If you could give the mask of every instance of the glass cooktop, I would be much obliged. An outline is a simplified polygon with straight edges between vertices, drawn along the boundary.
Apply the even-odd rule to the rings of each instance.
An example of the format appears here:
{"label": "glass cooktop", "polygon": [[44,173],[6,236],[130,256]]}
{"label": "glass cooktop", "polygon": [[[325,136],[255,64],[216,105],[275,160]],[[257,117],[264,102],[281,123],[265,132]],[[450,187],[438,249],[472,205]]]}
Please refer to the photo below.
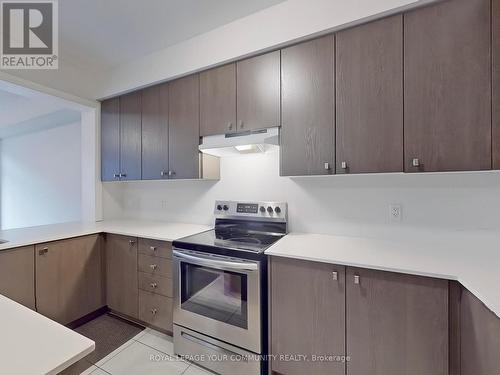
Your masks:
{"label": "glass cooktop", "polygon": [[259,232],[247,231],[239,229],[229,228],[218,228],[180,239],[174,242],[181,243],[186,243],[198,245],[248,251],[261,253],[285,235],[283,234],[279,234]]}

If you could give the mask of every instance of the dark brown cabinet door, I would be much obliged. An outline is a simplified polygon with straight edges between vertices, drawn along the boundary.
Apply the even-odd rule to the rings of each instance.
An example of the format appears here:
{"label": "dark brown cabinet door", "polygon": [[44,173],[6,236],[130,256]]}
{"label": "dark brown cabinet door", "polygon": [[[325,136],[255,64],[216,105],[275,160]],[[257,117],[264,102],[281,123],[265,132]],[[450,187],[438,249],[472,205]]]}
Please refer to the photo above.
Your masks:
{"label": "dark brown cabinet door", "polygon": [[281,144],[281,175],[286,176],[328,174],[334,172],[334,37],[330,35],[325,37],[296,45],[282,50],[282,115]]}
{"label": "dark brown cabinet door", "polygon": [[120,107],[120,98],[114,98],[112,99],[106,100],[101,103],[101,181],[112,181],[119,180],[120,166],[120,121],[119,117]]}
{"label": "dark brown cabinet door", "polygon": [[491,311],[479,300],[474,295],[464,288],[462,288],[462,294],[460,304],[460,323],[461,335],[460,339],[461,355],[461,375],[496,375],[499,371],[498,356],[500,352],[500,318]]}
{"label": "dark brown cabinet door", "polygon": [[266,128],[280,126],[280,51],[275,51],[266,54],[236,62],[237,72],[237,131],[241,131]]}
{"label": "dark brown cabinet door", "polygon": [[107,234],[105,243],[106,259],[106,277],[107,303],[110,309],[134,318],[138,318],[138,278],[137,274],[138,266],[138,251],[137,238],[131,237]]}
{"label": "dark brown cabinet door", "polygon": [[34,276],[35,272],[34,259],[34,246],[24,247],[0,251],[0,294],[13,300],[35,311],[35,283]]}
{"label": "dark brown cabinet door", "polygon": [[272,257],[271,262],[271,335],[272,339],[271,350],[271,355],[308,355],[308,360],[297,361],[272,359],[272,370],[280,374],[293,375],[313,374],[318,375],[345,375],[345,362],[325,361],[312,361],[312,355],[345,355],[345,267],[322,263],[310,262],[284,258]]}
{"label": "dark brown cabinet door", "polygon": [[394,172],[403,171],[403,63],[402,59],[403,47],[403,31],[402,14],[339,32],[336,37],[336,173],[353,173]]}
{"label": "dark brown cabinet door", "polygon": [[405,14],[404,23],[404,76],[405,82],[404,105],[405,171],[421,171],[483,170],[491,168],[491,84],[490,27],[490,0],[454,0],[415,10]]}
{"label": "dark brown cabinet door", "polygon": [[162,84],[145,89],[142,93],[142,180],[167,178],[168,174],[168,84]]}
{"label": "dark brown cabinet door", "polygon": [[230,133],[236,131],[236,63],[226,65],[208,70],[200,73],[200,136]]}
{"label": "dark brown cabinet door", "polygon": [[120,97],[120,180],[141,180],[141,95],[142,91],[138,91]]}
{"label": "dark brown cabinet door", "polygon": [[346,276],[347,355],[351,357],[346,369],[349,375],[423,375],[448,375],[448,281],[393,273],[347,267]]}
{"label": "dark brown cabinet door", "polygon": [[104,289],[104,259],[102,254],[101,237],[97,235],[86,236],[42,244],[35,245],[36,285],[36,297],[37,311],[42,314],[62,324],[67,324],[97,310],[106,305]]}
{"label": "dark brown cabinet door", "polygon": [[199,75],[195,74],[174,81],[170,83],[169,94],[169,170],[170,178],[185,179],[199,178],[199,153],[198,149],[199,143]]}
{"label": "dark brown cabinet door", "polygon": [[493,138],[492,140],[493,154],[493,169],[500,169],[500,0],[492,0],[492,55],[493,53],[492,60],[493,65],[492,74],[492,89],[493,99],[492,97],[493,110],[492,114],[493,124],[492,134]]}

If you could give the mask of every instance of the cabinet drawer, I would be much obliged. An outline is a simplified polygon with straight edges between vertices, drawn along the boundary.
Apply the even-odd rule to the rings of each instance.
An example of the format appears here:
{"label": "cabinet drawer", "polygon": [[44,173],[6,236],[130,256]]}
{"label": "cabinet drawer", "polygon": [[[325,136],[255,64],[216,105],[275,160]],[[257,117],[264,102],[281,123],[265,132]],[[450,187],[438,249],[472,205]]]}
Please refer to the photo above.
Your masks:
{"label": "cabinet drawer", "polygon": [[167,276],[172,276],[172,261],[168,259],[146,255],[144,254],[139,254],[138,259],[138,270],[149,274]]}
{"label": "cabinet drawer", "polygon": [[139,253],[148,255],[171,259],[172,257],[172,243],[163,241],[144,239],[140,238],[139,241]]}
{"label": "cabinet drawer", "polygon": [[156,275],[154,275],[142,272],[138,272],[139,285],[139,289],[153,293],[158,294],[169,297],[173,297],[173,292],[172,279]]}
{"label": "cabinet drawer", "polygon": [[166,297],[141,290],[139,292],[139,319],[147,323],[164,330],[172,332],[172,306],[173,302],[172,298]]}

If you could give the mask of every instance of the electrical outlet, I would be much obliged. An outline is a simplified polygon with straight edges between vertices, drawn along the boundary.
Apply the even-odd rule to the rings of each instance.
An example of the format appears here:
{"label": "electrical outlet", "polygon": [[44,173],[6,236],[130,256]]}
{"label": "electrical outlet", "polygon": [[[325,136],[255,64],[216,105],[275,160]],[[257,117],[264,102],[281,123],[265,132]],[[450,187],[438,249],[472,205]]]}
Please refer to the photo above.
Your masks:
{"label": "electrical outlet", "polygon": [[400,204],[391,204],[389,207],[390,222],[401,222],[402,220],[402,205]]}

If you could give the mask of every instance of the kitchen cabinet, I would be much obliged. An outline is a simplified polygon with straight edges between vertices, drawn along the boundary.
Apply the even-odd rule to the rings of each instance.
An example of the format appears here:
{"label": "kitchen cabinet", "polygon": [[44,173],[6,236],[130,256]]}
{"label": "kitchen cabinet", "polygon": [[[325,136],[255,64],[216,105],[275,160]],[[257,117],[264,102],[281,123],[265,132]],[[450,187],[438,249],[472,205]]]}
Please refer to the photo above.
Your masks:
{"label": "kitchen cabinet", "polygon": [[285,176],[329,174],[334,172],[335,135],[334,106],[334,37],[330,35],[325,37],[292,46],[282,50],[281,63],[282,89],[281,87],[282,113],[281,146],[281,158],[280,175]]}
{"label": "kitchen cabinet", "polygon": [[137,91],[120,97],[120,180],[141,180],[141,92]]}
{"label": "kitchen cabinet", "polygon": [[237,90],[236,102],[237,104],[237,132],[280,126],[280,51],[276,51],[236,62]]}
{"label": "kitchen cabinet", "polygon": [[492,0],[492,15],[491,19],[492,25],[492,93],[492,121],[492,128],[493,166],[494,169],[500,169],[500,0]]}
{"label": "kitchen cabinet", "polygon": [[231,133],[236,131],[236,63],[226,65],[208,70],[200,73],[200,135],[204,136],[220,134]]}
{"label": "kitchen cabinet", "polygon": [[404,119],[405,172],[425,171],[490,170],[492,157],[491,148],[491,107],[490,0],[454,0],[440,3],[406,13],[404,17],[404,106],[405,110]]}
{"label": "kitchen cabinet", "polygon": [[168,153],[169,148],[168,125],[168,84],[163,84],[144,89],[142,93],[142,180],[167,178],[169,166]]}
{"label": "kitchen cabinet", "polygon": [[119,180],[120,168],[120,129],[119,116],[120,98],[112,98],[102,102],[101,107],[101,177],[102,181],[112,181]]}
{"label": "kitchen cabinet", "polygon": [[[336,173],[403,172],[403,15],[397,15],[338,32],[336,38]],[[306,90],[305,97],[310,90]]]}
{"label": "kitchen cabinet", "polygon": [[467,289],[462,288],[460,303],[460,340],[459,345],[461,349],[461,375],[493,375],[498,374],[498,353],[500,353],[500,319],[479,300],[471,293]]}
{"label": "kitchen cabinet", "polygon": [[169,126],[169,172],[170,178],[181,179],[194,179],[199,178],[200,174],[199,137],[199,75],[195,74],[174,81],[169,84],[169,104],[168,108]]}
{"label": "kitchen cabinet", "polygon": [[137,246],[137,238],[110,234],[107,234],[105,238],[106,264],[106,279],[107,301],[108,307],[114,311],[133,318],[138,318],[138,284],[137,269],[138,265],[137,260],[138,255]]}
{"label": "kitchen cabinet", "polygon": [[62,324],[67,324],[95,311],[106,305],[104,289],[104,260],[102,252],[101,238],[98,234],[82,237],[35,245],[36,285],[36,303],[38,312]]}
{"label": "kitchen cabinet", "polygon": [[140,290],[139,293],[139,319],[148,324],[167,332],[172,333],[173,331],[173,299],[162,296],[151,292]]}
{"label": "kitchen cabinet", "polygon": [[[312,355],[336,355],[343,356],[345,352],[345,267],[322,263],[311,262],[275,257],[271,257],[271,340],[271,354],[276,355],[308,355],[310,360]],[[272,370],[278,373],[289,375],[317,374],[340,375],[345,374],[345,362],[325,361],[293,361],[276,358],[271,361]]]}
{"label": "kitchen cabinet", "polygon": [[35,284],[34,275],[34,246],[27,246],[18,248],[0,251],[0,294],[1,294],[31,309],[35,310],[35,292],[34,288]]}
{"label": "kitchen cabinet", "polygon": [[448,375],[448,281],[402,274],[347,267],[346,274],[346,326],[347,354],[351,359],[347,365],[348,375],[364,375],[368,374],[379,375],[419,375],[423,374]]}
{"label": "kitchen cabinet", "polygon": [[[274,372],[288,375],[309,373],[313,374],[386,375],[448,375],[449,337],[448,281],[416,276],[277,257],[271,257],[270,273],[271,313],[271,353],[274,357],[271,366]],[[280,355],[290,355],[307,354],[309,360],[295,361],[287,359],[280,360]],[[311,361],[314,354],[336,356],[341,360]]]}

